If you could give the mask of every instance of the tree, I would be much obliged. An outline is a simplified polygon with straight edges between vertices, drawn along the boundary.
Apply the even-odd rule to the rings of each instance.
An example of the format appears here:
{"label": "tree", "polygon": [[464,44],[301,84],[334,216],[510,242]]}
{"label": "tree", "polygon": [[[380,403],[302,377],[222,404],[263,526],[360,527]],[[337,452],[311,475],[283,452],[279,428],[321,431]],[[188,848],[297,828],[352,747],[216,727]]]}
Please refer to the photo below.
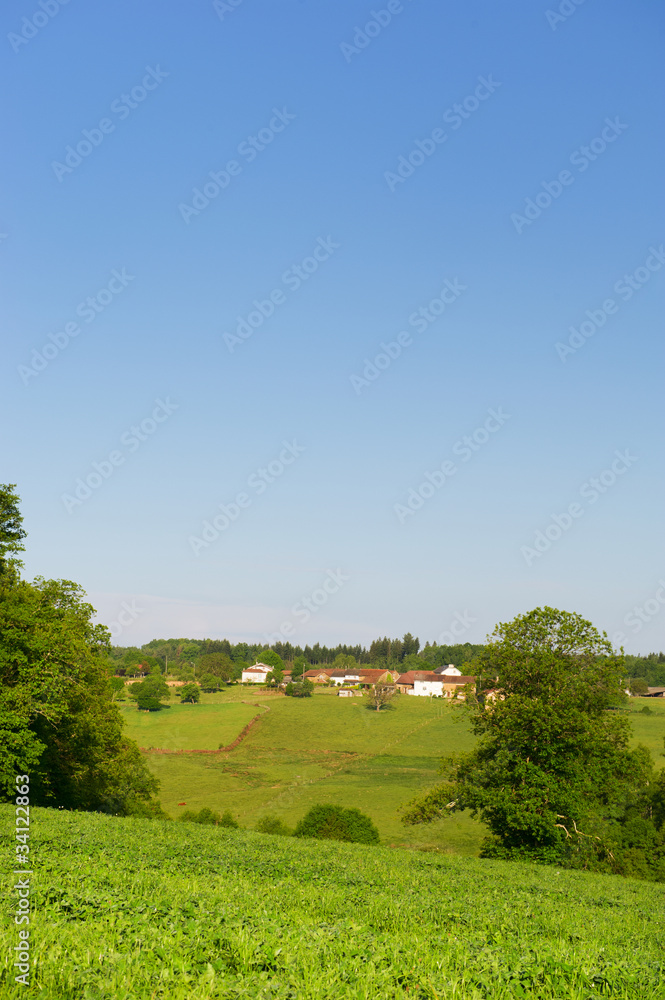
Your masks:
{"label": "tree", "polygon": [[0,584],[0,784],[4,797],[12,797],[16,772],[31,774],[31,803],[38,805],[59,805],[65,808],[124,813],[157,807],[150,801],[159,784],[150,774],[136,744],[123,734],[123,718],[113,701],[108,667],[109,633],[102,625],[93,625],[94,609],[83,600],[83,591],[74,582],[37,579],[31,585],[15,575],[3,574]]}
{"label": "tree", "polygon": [[274,651],[268,648],[266,648],[257,654],[257,661],[269,666],[273,667],[273,670],[281,671],[283,676],[284,670],[284,663],[281,657]]}
{"label": "tree", "polygon": [[334,658],[332,666],[337,670],[343,670],[352,669],[357,667],[357,661],[353,655],[340,653]]}
{"label": "tree", "polygon": [[631,679],[629,685],[630,691],[633,696],[643,696],[647,694],[649,686],[645,678],[641,677],[636,677]]}
{"label": "tree", "polygon": [[187,684],[182,687],[179,692],[181,700],[181,703],[199,703],[200,699],[200,689],[197,684],[191,683],[192,684]]}
{"label": "tree", "polygon": [[205,692],[215,692],[220,690],[223,683],[221,679],[211,674],[205,674],[199,680],[200,688]]}
{"label": "tree", "polygon": [[300,682],[290,682],[285,686],[285,695],[298,698],[311,697],[314,690],[314,683],[307,678]]}
{"label": "tree", "polygon": [[170,690],[162,676],[151,674],[142,681],[133,683],[129,689],[129,696],[136,700],[138,710],[157,711],[170,707],[162,703],[164,699],[170,698]]}
{"label": "tree", "polygon": [[378,711],[387,707],[395,695],[396,691],[394,685],[382,683],[376,683],[366,694],[366,707]]}
{"label": "tree", "polygon": [[17,570],[22,564],[15,557],[17,553],[24,550],[23,540],[26,536],[26,532],[23,528],[23,519],[19,509],[20,499],[16,493],[16,484],[0,484],[0,575],[9,572],[12,566]]}
{"label": "tree", "polygon": [[307,665],[304,657],[300,656],[294,659],[292,673],[292,680],[295,681],[299,678],[302,677],[307,668]]}
{"label": "tree", "polygon": [[198,662],[198,670],[201,676],[213,676],[218,678],[222,682],[227,683],[234,678],[234,666],[233,662],[227,654],[222,652],[211,652],[200,656]]}
{"label": "tree", "polygon": [[[402,820],[408,823],[426,822],[465,808],[485,822],[493,835],[483,843],[482,856],[530,859],[578,867],[602,867],[612,853],[613,830],[626,810],[626,803],[639,796],[647,786],[652,765],[646,748],[629,749],[629,720],[607,709],[621,700],[623,663],[605,636],[578,615],[546,607],[517,617],[511,623],[497,625],[480,659],[479,698],[469,700],[473,730],[480,739],[471,752],[445,760],[443,771],[448,780],[408,807]],[[491,689],[497,696],[486,697]]]}
{"label": "tree", "polygon": [[296,826],[294,836],[302,838],[329,839],[350,842],[373,844],[379,842],[379,833],[370,818],[355,808],[345,808],[334,805],[317,805],[312,807],[303,819]]}

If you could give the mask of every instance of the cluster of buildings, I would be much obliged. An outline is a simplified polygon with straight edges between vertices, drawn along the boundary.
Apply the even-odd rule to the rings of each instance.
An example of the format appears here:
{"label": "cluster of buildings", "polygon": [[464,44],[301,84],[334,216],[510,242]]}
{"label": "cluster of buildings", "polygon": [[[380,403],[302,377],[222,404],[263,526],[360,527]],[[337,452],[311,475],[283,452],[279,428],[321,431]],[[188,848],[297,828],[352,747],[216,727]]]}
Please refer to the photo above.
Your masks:
{"label": "cluster of buildings", "polygon": [[[345,697],[356,696],[378,684],[394,685],[397,691],[408,695],[451,698],[455,697],[464,698],[464,688],[468,685],[475,685],[476,677],[462,674],[453,664],[436,668],[434,671],[417,671],[411,670],[403,673],[393,670],[358,667],[354,669],[339,670],[332,668],[317,668],[306,671],[304,676],[316,685],[333,684],[339,687],[339,695]],[[242,683],[264,683],[272,668],[262,663],[257,663],[242,672]],[[285,674],[283,683],[288,683],[291,675]]]}

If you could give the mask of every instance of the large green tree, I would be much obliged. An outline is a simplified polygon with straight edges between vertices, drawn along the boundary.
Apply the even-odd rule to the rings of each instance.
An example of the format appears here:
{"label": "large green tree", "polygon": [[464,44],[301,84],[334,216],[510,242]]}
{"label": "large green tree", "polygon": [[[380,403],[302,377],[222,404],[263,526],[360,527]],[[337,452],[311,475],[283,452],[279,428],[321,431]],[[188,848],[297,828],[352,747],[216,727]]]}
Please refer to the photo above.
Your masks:
{"label": "large green tree", "polygon": [[605,637],[579,615],[544,607],[497,626],[480,658],[477,700],[471,706],[473,730],[479,738],[473,751],[444,762],[446,781],[405,811],[405,823],[427,822],[458,810],[469,809],[487,825],[492,835],[483,844],[483,856],[530,859],[594,868],[611,861],[617,826],[625,814],[627,802],[638,802],[649,782],[652,764],[646,749],[629,749],[630,723],[624,715],[612,710],[622,699],[623,661]]}
{"label": "large green tree", "polygon": [[131,812],[148,808],[158,784],[148,771],[136,744],[124,735],[122,717],[113,700],[107,658],[111,635],[105,627],[93,624],[94,610],[84,599],[82,589],[70,581],[37,579],[31,584],[19,578],[17,565],[7,558],[23,538],[18,502],[12,487],[2,486],[0,490],[4,498],[0,520],[0,549],[6,562],[0,576],[0,795],[9,799],[14,791],[16,774],[30,774],[31,803],[115,812]]}

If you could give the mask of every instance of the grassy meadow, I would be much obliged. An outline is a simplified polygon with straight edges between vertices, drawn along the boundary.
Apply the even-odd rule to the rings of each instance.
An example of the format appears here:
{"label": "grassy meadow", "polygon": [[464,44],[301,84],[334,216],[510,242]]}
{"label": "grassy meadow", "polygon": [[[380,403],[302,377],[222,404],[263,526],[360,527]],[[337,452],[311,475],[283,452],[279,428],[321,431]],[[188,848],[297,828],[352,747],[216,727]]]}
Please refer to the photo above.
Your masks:
{"label": "grassy meadow", "polygon": [[[8,1000],[29,996],[45,1000],[376,1000],[587,1000],[599,996],[620,1000],[661,1000],[665,995],[664,933],[665,886],[545,867],[289,838],[170,822],[35,809],[30,812],[33,875],[31,932],[33,967],[31,986],[14,985],[12,962],[18,933],[12,919],[12,876],[5,877],[7,903],[1,922],[0,995]],[[12,806],[0,806],[0,828],[7,858],[11,849]]]}
{"label": "grassy meadow", "polygon": [[[243,827],[254,828],[259,817],[274,813],[292,828],[313,804],[324,802],[361,808],[377,824],[383,844],[476,856],[485,828],[465,813],[425,827],[403,827],[397,808],[437,782],[440,759],[445,754],[469,749],[474,741],[464,712],[440,700],[400,696],[389,711],[369,712],[361,699],[339,699],[336,690],[319,688],[311,699],[293,699],[238,685],[218,694],[203,695],[200,705],[180,705],[174,697],[171,708],[158,713],[137,712],[133,706],[123,705],[129,733],[141,746],[177,750],[215,749],[231,743],[253,717],[262,716],[235,750],[217,755],[181,754],[177,755],[147,754],[150,767],[162,783],[160,798],[165,811],[175,819],[186,809],[210,808],[222,812],[228,808]],[[658,766],[665,764],[662,754],[665,731],[665,703],[657,699],[632,699],[630,705],[635,741],[648,745]],[[639,710],[647,704],[653,714],[644,715]]]}

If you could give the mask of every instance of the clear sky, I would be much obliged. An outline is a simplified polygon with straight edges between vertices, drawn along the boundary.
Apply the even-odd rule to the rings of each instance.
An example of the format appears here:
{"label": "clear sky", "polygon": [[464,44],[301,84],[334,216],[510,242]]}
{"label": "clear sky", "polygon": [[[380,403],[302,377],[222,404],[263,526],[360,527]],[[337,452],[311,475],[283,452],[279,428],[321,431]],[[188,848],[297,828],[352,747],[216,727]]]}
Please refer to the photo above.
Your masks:
{"label": "clear sky", "polygon": [[664,281],[662,8],[655,0],[534,2],[445,4],[437,0],[227,0],[152,4],[23,0],[2,6],[2,80],[6,127],[0,222],[3,281],[3,481],[18,483],[27,531],[26,573],[79,581],[122,646],[175,635],[260,641],[279,632],[293,642],[359,642],[410,631],[425,641],[482,641],[495,624],[544,604],[584,614],[632,653],[665,648],[665,554],[660,527],[663,507],[662,300]]}

